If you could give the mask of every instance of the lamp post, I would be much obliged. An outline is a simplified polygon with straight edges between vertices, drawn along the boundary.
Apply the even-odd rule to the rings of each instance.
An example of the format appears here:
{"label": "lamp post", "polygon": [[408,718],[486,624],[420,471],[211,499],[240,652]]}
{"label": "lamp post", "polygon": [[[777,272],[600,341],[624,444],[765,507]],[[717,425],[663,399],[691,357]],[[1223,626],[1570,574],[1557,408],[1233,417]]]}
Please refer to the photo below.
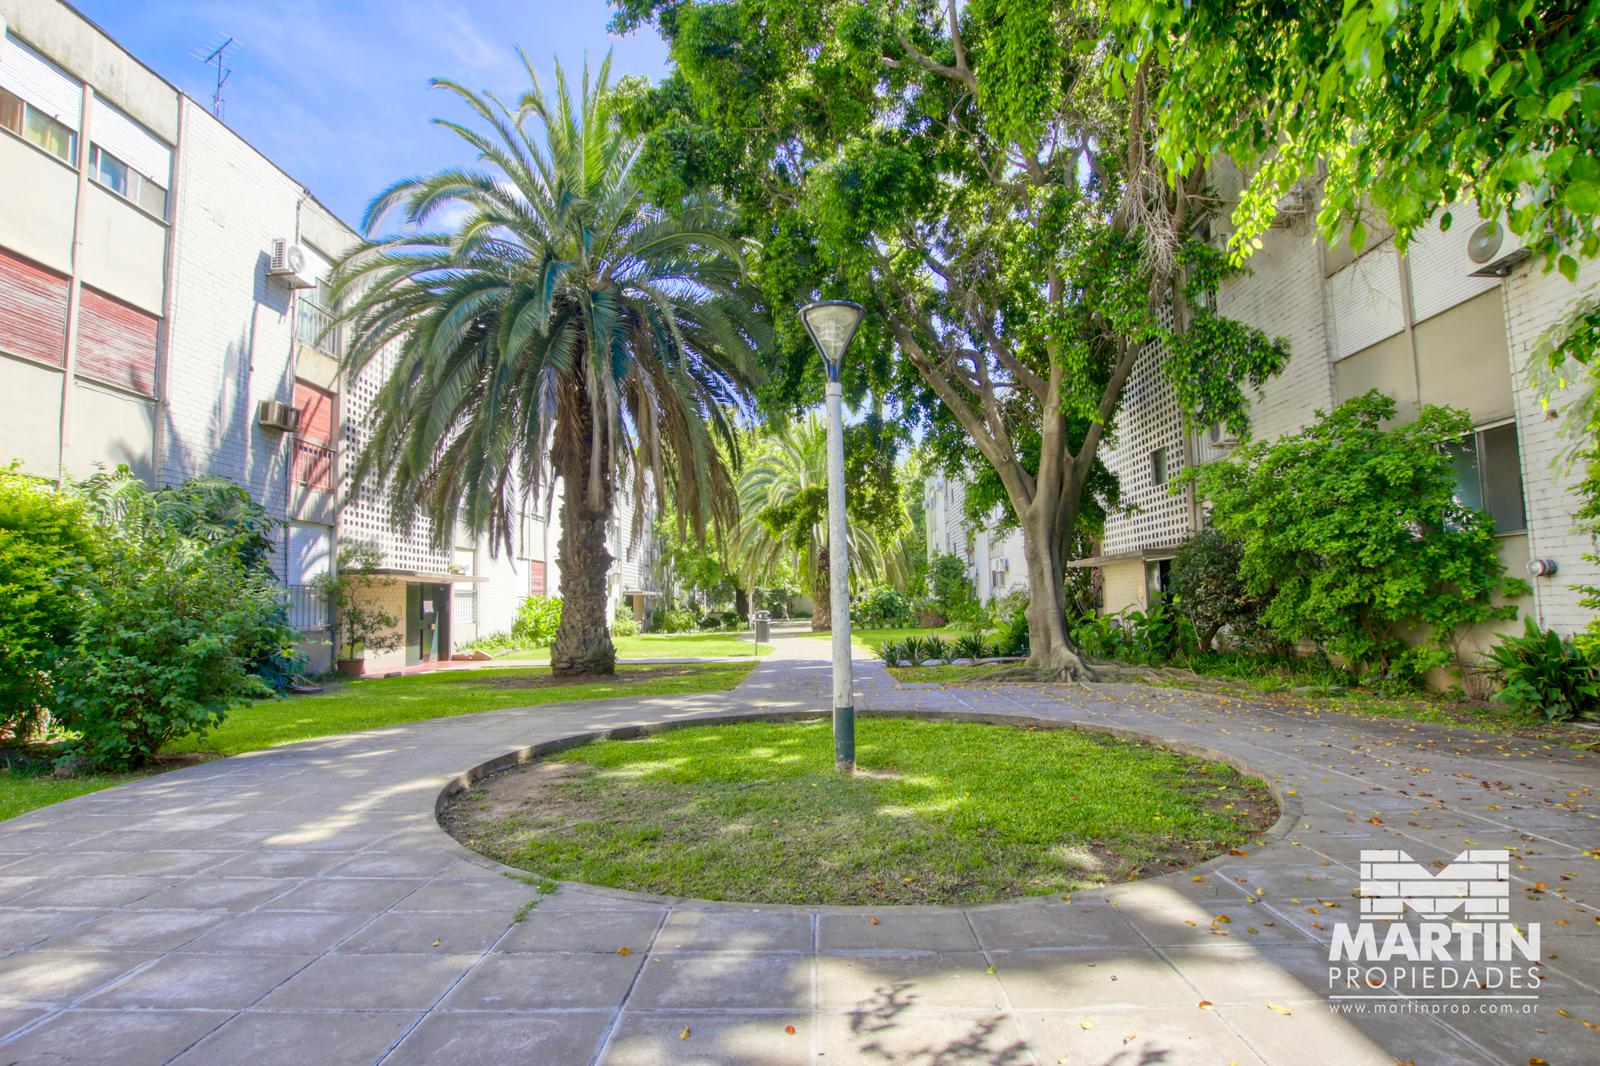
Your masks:
{"label": "lamp post", "polygon": [[849,572],[844,480],[844,455],[840,371],[843,357],[864,316],[864,309],[851,301],[817,301],[800,308],[800,318],[825,362],[826,371],[830,607],[833,661],[833,724],[836,772],[853,775],[855,767],[855,741],[849,606]]}

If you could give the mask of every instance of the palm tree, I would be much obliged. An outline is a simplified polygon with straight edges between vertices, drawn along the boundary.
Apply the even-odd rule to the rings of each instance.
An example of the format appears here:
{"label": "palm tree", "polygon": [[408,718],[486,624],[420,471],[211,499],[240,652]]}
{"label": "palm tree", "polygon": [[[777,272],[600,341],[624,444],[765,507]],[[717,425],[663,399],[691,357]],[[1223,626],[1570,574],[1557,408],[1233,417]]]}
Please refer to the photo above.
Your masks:
{"label": "palm tree", "polygon": [[[522,501],[562,486],[562,533],[558,551],[563,614],[551,653],[554,674],[612,673],[615,659],[606,612],[607,532],[620,482],[629,478],[640,528],[651,492],[670,497],[695,532],[735,520],[734,482],[714,441],[735,442],[729,411],[744,407],[763,335],[726,212],[716,202],[694,198],[666,213],[647,204],[634,168],[641,143],[620,130],[608,81],[609,56],[592,82],[587,68],[577,98],[557,65],[553,98],[546,95],[524,54],[531,86],[512,109],[496,96],[435,79],[473,110],[475,125],[437,119],[476,152],[477,164],[399,181],[374,199],[363,220],[368,239],[341,261],[333,286],[349,336],[345,370],[352,378],[374,362],[393,360],[377,395],[369,441],[353,466],[352,485],[379,484],[400,519],[429,518],[435,542],[443,544],[457,521],[508,549]],[[397,232],[371,236],[393,211],[405,222]]]}
{"label": "palm tree", "polygon": [[[740,579],[747,587],[765,583],[791,559],[802,580],[808,580],[813,605],[812,630],[821,631],[831,629],[827,503],[826,428],[815,414],[776,430],[762,442],[746,464],[739,479],[739,506],[741,518],[735,553],[740,562]],[[904,581],[905,558],[898,530],[876,530],[846,507],[851,576],[863,583],[886,580]]]}

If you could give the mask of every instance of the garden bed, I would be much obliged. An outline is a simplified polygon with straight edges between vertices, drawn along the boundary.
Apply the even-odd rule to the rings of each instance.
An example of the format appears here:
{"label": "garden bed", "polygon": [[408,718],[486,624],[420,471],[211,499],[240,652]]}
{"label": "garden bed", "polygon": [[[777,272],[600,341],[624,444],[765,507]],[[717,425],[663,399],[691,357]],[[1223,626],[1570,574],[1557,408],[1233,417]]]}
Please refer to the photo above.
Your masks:
{"label": "garden bed", "polygon": [[495,859],[543,877],[672,896],[777,904],[964,904],[1057,893],[1171,872],[1245,844],[1274,823],[1278,812],[1264,785],[1223,765],[1100,734],[952,721],[867,717],[858,722],[859,775],[843,779],[832,772],[832,736],[827,722],[747,722],[684,727],[638,739],[595,742],[490,776],[448,802],[440,819],[457,840]]}

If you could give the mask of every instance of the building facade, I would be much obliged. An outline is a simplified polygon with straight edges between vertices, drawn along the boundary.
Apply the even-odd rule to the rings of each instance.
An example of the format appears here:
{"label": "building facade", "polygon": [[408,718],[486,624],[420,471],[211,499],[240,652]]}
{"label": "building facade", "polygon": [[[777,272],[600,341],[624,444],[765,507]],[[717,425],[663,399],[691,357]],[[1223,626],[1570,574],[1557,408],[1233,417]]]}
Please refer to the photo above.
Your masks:
{"label": "building facade", "polygon": [[[200,105],[154,73],[72,8],[55,0],[0,0],[0,198],[18,209],[0,211],[0,387],[11,399],[11,415],[0,424],[0,459],[41,478],[82,477],[101,467],[127,466],[151,485],[173,484],[201,474],[221,475],[240,485],[285,524],[274,563],[315,669],[326,668],[332,656],[327,605],[312,589],[318,576],[334,572],[340,542],[370,543],[381,557],[369,588],[400,621],[400,648],[368,657],[369,672],[440,659],[479,635],[509,630],[524,596],[557,592],[555,508],[531,499],[509,553],[459,531],[440,549],[425,523],[397,530],[386,502],[370,489],[349,493],[344,465],[364,444],[366,419],[386,366],[377,363],[352,382],[343,382],[327,284],[332,265],[358,236],[295,180]],[[637,566],[616,581],[644,590],[654,571]]]}
{"label": "building facade", "polygon": [[[1580,294],[1600,283],[1600,262],[1585,261],[1577,285],[1529,260],[1509,231],[1468,251],[1480,219],[1472,205],[1456,207],[1448,231],[1439,217],[1413,238],[1403,255],[1383,233],[1358,255],[1347,246],[1329,247],[1316,232],[1312,196],[1290,202],[1243,275],[1226,281],[1216,294],[1219,311],[1291,343],[1290,364],[1252,399],[1250,436],[1267,440],[1304,429],[1322,412],[1376,387],[1396,399],[1402,420],[1423,404],[1449,405],[1469,411],[1475,430],[1455,452],[1461,500],[1490,514],[1508,574],[1529,579],[1534,594],[1517,605],[1541,625],[1567,634],[1583,628],[1593,616],[1579,604],[1577,585],[1600,583],[1592,539],[1574,525],[1576,471],[1559,468],[1560,403],[1546,410],[1529,379],[1529,358],[1537,338]],[[1103,458],[1120,480],[1123,506],[1107,520],[1098,555],[1074,564],[1098,568],[1105,612],[1144,607],[1163,594],[1176,548],[1205,521],[1192,493],[1171,490],[1178,471],[1227,455],[1236,443],[1222,428],[1187,433],[1171,390],[1161,374],[1162,348],[1153,345],[1137,363]],[[960,529],[960,484],[932,477],[926,487],[930,551],[964,552],[980,595],[992,595],[984,557],[1020,556],[1020,534],[1011,533],[1000,547],[981,530]],[[1489,630],[1466,635],[1465,649],[1481,648],[1494,636]],[[1554,562],[1554,573],[1532,576],[1529,560]]]}

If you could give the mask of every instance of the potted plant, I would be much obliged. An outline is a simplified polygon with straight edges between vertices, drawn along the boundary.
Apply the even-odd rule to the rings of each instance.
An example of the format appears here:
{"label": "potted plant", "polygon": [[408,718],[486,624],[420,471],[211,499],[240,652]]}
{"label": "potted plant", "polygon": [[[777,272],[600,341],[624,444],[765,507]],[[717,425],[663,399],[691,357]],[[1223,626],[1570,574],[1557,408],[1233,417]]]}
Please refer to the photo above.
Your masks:
{"label": "potted plant", "polygon": [[373,545],[347,541],[339,546],[336,573],[317,577],[312,585],[331,602],[334,618],[334,645],[336,666],[340,673],[350,677],[364,676],[366,651],[382,652],[397,649],[403,641],[399,618],[375,603],[365,593],[378,585],[370,573],[381,564],[381,555]]}

